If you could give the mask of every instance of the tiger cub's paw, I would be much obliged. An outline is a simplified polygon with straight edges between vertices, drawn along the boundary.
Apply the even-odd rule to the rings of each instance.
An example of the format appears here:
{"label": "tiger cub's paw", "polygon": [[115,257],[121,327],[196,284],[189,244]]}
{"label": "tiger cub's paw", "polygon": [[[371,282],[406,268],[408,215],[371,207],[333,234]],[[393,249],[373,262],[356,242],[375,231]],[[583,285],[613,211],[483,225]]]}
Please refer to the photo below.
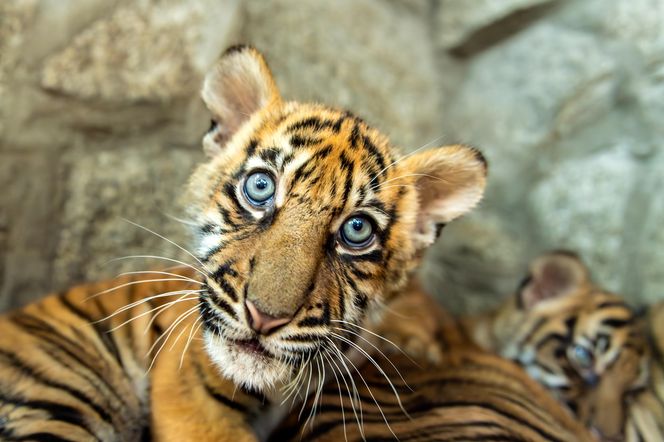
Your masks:
{"label": "tiger cub's paw", "polygon": [[430,365],[437,366],[442,363],[442,351],[437,338],[442,310],[432,298],[421,290],[417,289],[402,294],[390,303],[376,332],[385,339],[380,342],[381,350],[386,354],[404,353],[420,365]]}

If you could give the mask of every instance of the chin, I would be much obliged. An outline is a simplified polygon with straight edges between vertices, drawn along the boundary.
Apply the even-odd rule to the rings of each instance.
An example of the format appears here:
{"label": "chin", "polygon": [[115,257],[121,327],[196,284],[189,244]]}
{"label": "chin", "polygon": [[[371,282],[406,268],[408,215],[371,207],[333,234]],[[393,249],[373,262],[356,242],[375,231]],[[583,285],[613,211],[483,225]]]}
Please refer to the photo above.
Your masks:
{"label": "chin", "polygon": [[265,392],[288,382],[290,378],[291,368],[280,359],[266,353],[254,350],[210,332],[206,332],[204,336],[206,350],[210,358],[225,378],[232,380],[235,384],[246,388]]}

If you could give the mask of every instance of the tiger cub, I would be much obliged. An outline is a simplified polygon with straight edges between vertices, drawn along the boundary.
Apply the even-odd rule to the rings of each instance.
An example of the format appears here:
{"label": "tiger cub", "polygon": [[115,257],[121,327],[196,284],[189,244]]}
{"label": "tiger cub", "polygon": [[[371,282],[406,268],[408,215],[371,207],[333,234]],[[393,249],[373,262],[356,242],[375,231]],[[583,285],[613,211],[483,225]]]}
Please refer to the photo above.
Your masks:
{"label": "tiger cub", "polygon": [[285,405],[319,387],[331,376],[327,356],[334,353],[358,365],[371,356],[368,343],[377,338],[370,333],[380,315],[406,284],[426,248],[434,242],[441,226],[471,210],[482,199],[486,178],[486,163],[478,151],[457,144],[401,156],[383,135],[349,112],[320,105],[283,101],[262,55],[250,46],[229,48],[205,78],[201,96],[212,114],[212,124],[202,143],[209,159],[192,174],[185,199],[196,231],[192,269],[166,271],[142,282],[146,275],[131,275],[122,280],[76,288],[0,318],[0,437],[11,440],[135,440],[146,436],[149,423],[154,441],[250,441],[265,438],[289,408]]}
{"label": "tiger cub", "polygon": [[[386,441],[390,440],[411,441],[492,441],[496,440],[577,442],[594,440],[590,432],[544,389],[527,375],[517,364],[480,349],[464,333],[457,323],[417,287],[412,286],[408,296],[395,301],[394,310],[385,314],[386,323],[411,322],[418,325],[420,332],[435,335],[440,359],[434,367],[424,351],[413,361],[396,350],[388,354],[392,364],[384,364],[387,379],[375,365],[367,364],[357,373],[340,357],[333,358],[334,378],[319,395],[312,395],[304,408],[297,408],[270,440],[361,441]],[[319,410],[319,417],[309,425],[303,422],[309,410]]]}
{"label": "tiger cub", "polygon": [[[563,251],[556,251],[538,257],[530,265],[530,271],[514,295],[510,297],[494,312],[465,320],[465,327],[477,343],[521,364],[531,376],[545,386],[590,428],[604,440],[662,441],[663,437],[664,415],[663,411],[664,383],[662,378],[661,357],[651,360],[651,351],[660,347],[649,345],[646,321],[633,311],[621,297],[600,288],[592,282],[588,269],[574,253]],[[661,314],[660,322],[650,320],[650,328],[661,332],[661,321],[664,315],[654,308],[652,315]]]}

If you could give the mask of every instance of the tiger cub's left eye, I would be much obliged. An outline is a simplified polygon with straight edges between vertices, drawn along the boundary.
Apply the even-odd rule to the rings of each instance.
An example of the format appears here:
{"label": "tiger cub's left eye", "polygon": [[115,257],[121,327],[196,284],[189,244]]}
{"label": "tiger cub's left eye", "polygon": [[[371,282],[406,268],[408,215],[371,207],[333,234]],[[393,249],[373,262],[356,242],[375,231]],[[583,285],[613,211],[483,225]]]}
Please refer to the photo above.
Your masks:
{"label": "tiger cub's left eye", "polygon": [[256,206],[261,206],[266,204],[271,199],[275,192],[275,183],[272,177],[266,173],[262,172],[257,172],[248,176],[244,184],[244,193],[250,203]]}
{"label": "tiger cub's left eye", "polygon": [[582,368],[590,368],[593,363],[593,356],[591,352],[583,346],[579,345],[575,345],[572,349],[572,354],[574,359],[578,365]]}
{"label": "tiger cub's left eye", "polygon": [[341,229],[341,238],[346,245],[353,248],[361,248],[367,246],[371,241],[373,237],[373,226],[371,221],[365,217],[361,216],[354,216],[345,221]]}

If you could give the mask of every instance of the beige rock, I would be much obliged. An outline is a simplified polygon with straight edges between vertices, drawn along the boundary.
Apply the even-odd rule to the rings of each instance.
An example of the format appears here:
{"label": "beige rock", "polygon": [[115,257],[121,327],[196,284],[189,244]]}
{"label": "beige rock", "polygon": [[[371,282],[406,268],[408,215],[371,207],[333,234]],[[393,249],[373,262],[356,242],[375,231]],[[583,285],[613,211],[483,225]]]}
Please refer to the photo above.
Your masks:
{"label": "beige rock", "polygon": [[498,303],[502,297],[512,293],[525,271],[528,251],[526,239],[507,227],[509,222],[488,211],[481,210],[452,223],[444,229],[438,243],[428,254],[420,273],[427,289],[452,312],[459,313],[478,312]]}
{"label": "beige rock", "polygon": [[439,44],[444,48],[449,49],[459,46],[483,28],[495,23],[516,12],[554,1],[552,0],[439,0],[436,18],[436,29]]}
{"label": "beige rock", "polygon": [[188,243],[186,226],[168,216],[179,216],[178,196],[194,165],[203,156],[199,150],[164,149],[156,145],[149,146],[128,146],[123,150],[82,153],[74,151],[65,158],[65,165],[70,171],[65,187],[69,197],[64,205],[61,223],[62,229],[57,246],[54,267],[54,285],[64,287],[73,281],[92,280],[111,276],[120,270],[141,270],[152,267],[166,267],[174,263],[156,260],[150,261],[131,259],[108,263],[110,259],[136,254],[152,254],[192,262],[185,253],[162,239],[128,223],[125,219],[138,223],[184,246]]}
{"label": "beige rock", "polygon": [[432,43],[420,16],[402,8],[391,8],[392,4],[367,0],[341,0],[333,2],[322,0],[279,0],[267,2],[247,2],[247,24],[244,30],[245,38],[265,52],[285,96],[289,98],[320,101],[350,109],[391,136],[394,142],[408,149],[416,148],[442,134],[437,127],[440,93]]}
{"label": "beige rock", "polygon": [[108,18],[98,21],[75,37],[68,47],[48,58],[43,67],[41,83],[44,88],[87,100],[98,100],[112,102],[160,102],[195,94],[203,74],[229,42],[238,8],[238,0],[199,0],[188,2],[142,0],[128,6],[120,7]]}

